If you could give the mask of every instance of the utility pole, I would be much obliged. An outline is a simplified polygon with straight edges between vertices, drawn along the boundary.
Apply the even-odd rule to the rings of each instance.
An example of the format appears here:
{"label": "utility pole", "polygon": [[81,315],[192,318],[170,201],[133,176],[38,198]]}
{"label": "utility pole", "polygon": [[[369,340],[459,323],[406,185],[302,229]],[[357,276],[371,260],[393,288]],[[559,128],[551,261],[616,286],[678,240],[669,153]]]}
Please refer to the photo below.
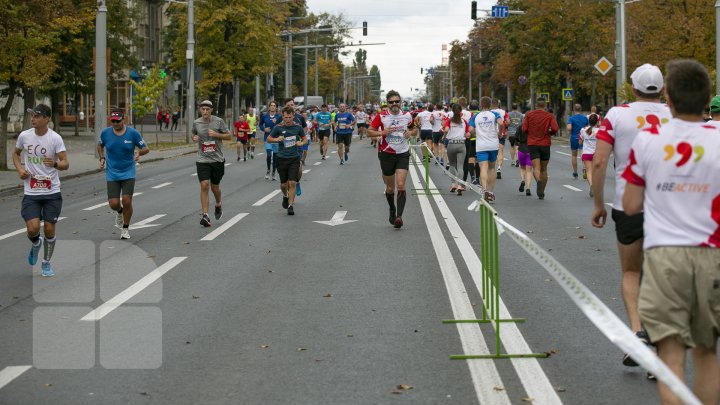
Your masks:
{"label": "utility pole", "polygon": [[314,81],[314,95],[317,96],[319,95],[319,86],[318,82],[319,78],[319,71],[318,56],[319,48],[315,48],[315,61],[314,66],[315,70]]}
{"label": "utility pole", "polygon": [[194,54],[194,0],[188,0],[188,34],[186,55],[187,63],[187,75],[188,79],[187,92],[186,128],[186,142],[190,144],[191,138],[191,130],[195,117],[195,77]]}
{"label": "utility pole", "polygon": [[626,60],[625,37],[625,0],[616,0],[616,80],[616,104],[620,104],[623,100],[620,99],[626,77]]}
{"label": "utility pole", "polygon": [[468,65],[468,100],[469,102],[472,98],[472,52],[468,52],[469,57],[468,60],[469,60]]}
{"label": "utility pole", "polygon": [[[478,80],[478,90],[479,94],[478,99],[479,101],[481,99],[483,95],[482,80],[481,73],[479,73]],[[480,44],[479,49],[479,63],[482,63],[482,48]]]}
{"label": "utility pole", "polygon": [[106,25],[107,17],[107,8],[105,0],[100,0],[96,20],[95,84],[95,95],[94,99],[95,105],[94,116],[95,120],[94,124],[96,140],[99,140],[100,134],[104,128],[106,123],[107,111],[106,101],[107,97],[107,55],[106,51],[107,47],[107,29]]}
{"label": "utility pole", "polygon": [[[308,89],[308,56],[309,58],[308,48],[304,48],[304,69],[303,92],[303,109],[307,109],[308,105],[307,101]],[[305,45],[308,46],[308,36],[306,33],[305,38]]]}

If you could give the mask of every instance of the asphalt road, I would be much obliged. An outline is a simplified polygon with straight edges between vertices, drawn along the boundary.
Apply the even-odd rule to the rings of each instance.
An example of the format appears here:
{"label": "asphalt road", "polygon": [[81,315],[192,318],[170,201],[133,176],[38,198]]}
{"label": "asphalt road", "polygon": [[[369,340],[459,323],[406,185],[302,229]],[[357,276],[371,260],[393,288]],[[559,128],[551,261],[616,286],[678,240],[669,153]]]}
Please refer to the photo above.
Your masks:
{"label": "asphalt road", "polygon": [[[500,237],[501,298],[512,316],[526,318],[526,323],[503,326],[501,336],[508,351],[552,352],[547,359],[449,360],[451,354],[474,354],[495,350],[495,333],[490,325],[443,325],[442,319],[480,318],[482,301],[467,263],[476,263],[479,246],[478,214],[466,209],[475,196],[469,192],[460,197],[446,192],[449,182],[433,164],[430,177],[442,194],[409,196],[402,230],[389,225],[376,149],[355,138],[348,166],[339,166],[335,157],[321,161],[315,144],[308,160],[294,218],[281,209],[277,182],[264,180],[265,156],[237,163],[231,151],[222,185],[225,215],[210,228],[201,227],[194,157],[188,156],[140,165],[137,177],[134,222],[130,241],[120,241],[112,212],[106,207],[104,174],[98,173],[63,182],[64,204],[54,263],[56,278],[44,279],[26,263],[28,244],[19,214],[21,196],[0,199],[0,250],[3,258],[0,279],[0,404],[120,404],[131,403],[336,404],[445,403],[468,404],[657,404],[656,384],[646,380],[644,370],[621,366],[622,354],[585,318],[547,273],[508,237]],[[522,230],[565,265],[621,318],[625,319],[619,286],[620,275],[612,224],[599,231],[588,223],[592,207],[585,182],[572,180],[567,148],[555,145],[550,164],[550,180],[544,201],[518,193],[517,169],[505,162],[503,178],[497,182],[495,207],[502,218]],[[422,166],[412,166],[409,187],[421,188]],[[344,210],[347,223],[332,226],[313,221],[327,221]],[[613,182],[608,178],[605,198],[612,198]]]}

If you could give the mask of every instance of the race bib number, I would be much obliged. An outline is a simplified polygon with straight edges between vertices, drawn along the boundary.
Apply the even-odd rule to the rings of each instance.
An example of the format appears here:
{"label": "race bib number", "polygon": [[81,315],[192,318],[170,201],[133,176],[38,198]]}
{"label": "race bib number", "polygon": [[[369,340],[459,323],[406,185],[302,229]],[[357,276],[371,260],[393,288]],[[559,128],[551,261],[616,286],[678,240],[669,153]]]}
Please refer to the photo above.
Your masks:
{"label": "race bib number", "polygon": [[291,136],[289,137],[285,137],[284,139],[284,143],[283,143],[285,148],[290,148],[296,145],[296,138],[295,136]]}
{"label": "race bib number", "polygon": [[206,141],[201,144],[201,152],[204,153],[209,153],[216,152],[217,150],[217,144],[213,141]]}
{"label": "race bib number", "polygon": [[30,188],[34,190],[50,190],[52,186],[51,177],[47,176],[34,176],[30,178]]}
{"label": "race bib number", "polygon": [[340,124],[339,127],[341,129],[346,129],[347,127],[347,125],[345,124]]}
{"label": "race bib number", "polygon": [[386,139],[388,144],[393,145],[397,145],[402,144],[404,140],[404,136],[402,135],[395,134],[391,134],[386,137]]}

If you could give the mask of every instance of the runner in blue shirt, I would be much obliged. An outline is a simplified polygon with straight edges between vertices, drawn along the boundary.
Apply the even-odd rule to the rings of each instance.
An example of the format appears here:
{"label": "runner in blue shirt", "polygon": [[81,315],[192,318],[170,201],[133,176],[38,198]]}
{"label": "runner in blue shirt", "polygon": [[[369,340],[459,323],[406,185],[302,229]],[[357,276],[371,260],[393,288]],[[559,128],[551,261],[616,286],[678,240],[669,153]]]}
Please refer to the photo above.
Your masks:
{"label": "runner in blue shirt", "polygon": [[277,103],[274,101],[270,101],[267,112],[261,116],[258,127],[263,134],[264,144],[266,152],[266,161],[267,169],[265,177],[266,180],[270,179],[271,167],[272,165],[272,181],[275,181],[275,176],[277,165],[278,144],[266,142],[268,137],[275,125],[276,125],[282,121],[282,117],[277,110]]}
{"label": "runner in blue shirt", "polygon": [[582,108],[580,104],[574,104],[574,115],[568,118],[567,128],[570,133],[571,161],[574,179],[578,179],[577,166],[577,157],[578,151],[581,147],[579,144],[579,136],[580,130],[588,125],[588,117],[581,113]]}
{"label": "runner in blue shirt", "polygon": [[121,239],[130,239],[129,224],[133,213],[132,198],[134,191],[136,172],[136,163],[142,155],[149,153],[148,148],[139,132],[132,128],[124,126],[124,113],[120,111],[110,113],[111,127],[105,128],[101,133],[97,148],[101,168],[105,168],[107,185],[108,204],[112,210],[116,211],[115,226],[121,230]]}
{"label": "runner in blue shirt", "polygon": [[348,161],[348,154],[350,150],[350,146],[355,118],[351,113],[346,111],[346,105],[340,103],[339,110],[334,119],[334,125],[337,135],[338,155],[341,165]]}
{"label": "runner in blue shirt", "polygon": [[[284,107],[291,107],[295,113],[293,120],[294,123],[302,127],[304,133],[307,135],[308,129],[307,122],[304,116],[298,113],[295,109],[295,103],[293,98],[286,98],[284,101]],[[298,170],[297,181],[295,189],[296,195],[299,196],[303,193],[302,192],[300,181],[302,177],[302,167],[304,162],[302,157],[304,153],[308,148],[308,142],[305,142],[303,146],[298,149],[298,153],[301,158],[300,164]]]}
{"label": "runner in blue shirt", "polygon": [[321,111],[314,115],[314,121],[317,126],[317,130],[318,138],[320,142],[320,147],[321,159],[326,159],[327,145],[330,134],[331,127],[332,115],[328,110],[328,106],[324,103],[321,107]]}

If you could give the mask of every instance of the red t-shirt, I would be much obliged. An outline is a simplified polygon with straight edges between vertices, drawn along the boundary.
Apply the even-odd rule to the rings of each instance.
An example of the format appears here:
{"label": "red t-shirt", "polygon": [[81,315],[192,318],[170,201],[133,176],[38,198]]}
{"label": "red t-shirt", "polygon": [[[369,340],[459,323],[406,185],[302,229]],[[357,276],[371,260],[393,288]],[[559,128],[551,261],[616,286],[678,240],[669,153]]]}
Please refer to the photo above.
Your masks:
{"label": "red t-shirt", "polygon": [[234,123],[234,127],[236,128],[236,135],[238,139],[247,139],[247,135],[250,131],[249,123],[247,121],[243,121],[243,122],[238,121]]}
{"label": "red t-shirt", "polygon": [[536,109],[528,112],[525,115],[522,126],[522,130],[528,134],[527,146],[551,146],[551,135],[552,135],[558,132],[558,124],[553,114],[543,110]]}

